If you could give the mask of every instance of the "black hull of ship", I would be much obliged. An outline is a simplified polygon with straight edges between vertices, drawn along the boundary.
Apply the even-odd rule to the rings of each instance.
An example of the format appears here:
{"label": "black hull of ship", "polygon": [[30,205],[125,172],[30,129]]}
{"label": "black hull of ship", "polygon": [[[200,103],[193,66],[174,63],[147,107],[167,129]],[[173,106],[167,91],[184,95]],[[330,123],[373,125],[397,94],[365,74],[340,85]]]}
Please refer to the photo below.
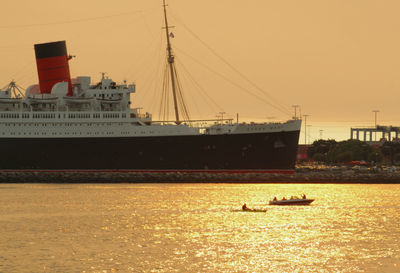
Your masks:
{"label": "black hull of ship", "polygon": [[299,130],[290,132],[212,135],[178,136],[136,137],[78,138],[6,138],[0,139],[0,150],[2,154],[0,160],[0,170],[57,170],[114,171],[173,172],[177,171],[190,172],[292,172],[295,165],[299,135]]}

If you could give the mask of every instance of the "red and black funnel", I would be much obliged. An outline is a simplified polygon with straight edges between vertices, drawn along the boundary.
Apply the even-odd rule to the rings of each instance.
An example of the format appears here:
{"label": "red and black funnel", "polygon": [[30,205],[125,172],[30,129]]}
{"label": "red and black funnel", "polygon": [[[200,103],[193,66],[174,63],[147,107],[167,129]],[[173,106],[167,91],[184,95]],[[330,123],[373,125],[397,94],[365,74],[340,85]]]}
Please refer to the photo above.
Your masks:
{"label": "red and black funnel", "polygon": [[39,79],[40,93],[51,93],[52,88],[56,83],[61,82],[68,82],[68,91],[67,95],[70,96],[72,95],[72,86],[68,62],[69,58],[67,54],[66,44],[65,41],[56,41],[58,42],[53,42],[34,45],[35,51],[38,74]]}

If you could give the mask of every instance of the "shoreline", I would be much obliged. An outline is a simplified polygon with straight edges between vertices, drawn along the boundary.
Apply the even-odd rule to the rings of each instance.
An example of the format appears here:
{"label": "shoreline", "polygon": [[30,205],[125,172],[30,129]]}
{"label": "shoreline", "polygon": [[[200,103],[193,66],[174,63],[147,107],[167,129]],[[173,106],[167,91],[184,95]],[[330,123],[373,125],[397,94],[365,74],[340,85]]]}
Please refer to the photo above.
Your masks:
{"label": "shoreline", "polygon": [[300,168],[296,170],[294,174],[247,173],[241,173],[229,174],[223,173],[215,174],[174,172],[170,173],[159,173],[111,172],[86,172],[82,171],[76,172],[54,172],[50,171],[42,172],[20,172],[0,171],[0,183],[313,183],[336,184],[400,184],[400,172],[380,171],[376,172],[347,170],[309,170]]}

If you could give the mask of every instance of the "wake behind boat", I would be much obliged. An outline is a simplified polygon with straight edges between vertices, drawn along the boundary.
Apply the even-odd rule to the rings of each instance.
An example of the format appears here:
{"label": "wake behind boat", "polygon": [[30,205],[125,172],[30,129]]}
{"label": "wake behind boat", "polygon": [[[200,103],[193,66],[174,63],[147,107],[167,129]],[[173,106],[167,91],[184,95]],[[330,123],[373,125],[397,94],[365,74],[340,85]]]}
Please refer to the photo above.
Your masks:
{"label": "wake behind boat", "polygon": [[273,200],[269,201],[269,205],[309,205],[315,200],[313,199],[307,199],[305,195],[303,195],[303,198],[299,198],[295,196],[293,198],[293,196],[289,199],[284,198],[280,200],[277,200],[275,197]]}

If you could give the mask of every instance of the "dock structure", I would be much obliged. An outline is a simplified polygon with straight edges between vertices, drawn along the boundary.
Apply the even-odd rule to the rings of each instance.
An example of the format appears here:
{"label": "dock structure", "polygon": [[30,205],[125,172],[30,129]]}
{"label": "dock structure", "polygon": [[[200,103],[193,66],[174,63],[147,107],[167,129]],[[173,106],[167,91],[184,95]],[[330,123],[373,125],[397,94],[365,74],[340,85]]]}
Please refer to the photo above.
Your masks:
{"label": "dock structure", "polygon": [[362,128],[351,128],[351,132],[350,139],[354,139],[361,140],[367,142],[375,142],[390,141],[399,142],[399,139],[400,127],[390,126],[385,126],[377,125],[376,127]]}

